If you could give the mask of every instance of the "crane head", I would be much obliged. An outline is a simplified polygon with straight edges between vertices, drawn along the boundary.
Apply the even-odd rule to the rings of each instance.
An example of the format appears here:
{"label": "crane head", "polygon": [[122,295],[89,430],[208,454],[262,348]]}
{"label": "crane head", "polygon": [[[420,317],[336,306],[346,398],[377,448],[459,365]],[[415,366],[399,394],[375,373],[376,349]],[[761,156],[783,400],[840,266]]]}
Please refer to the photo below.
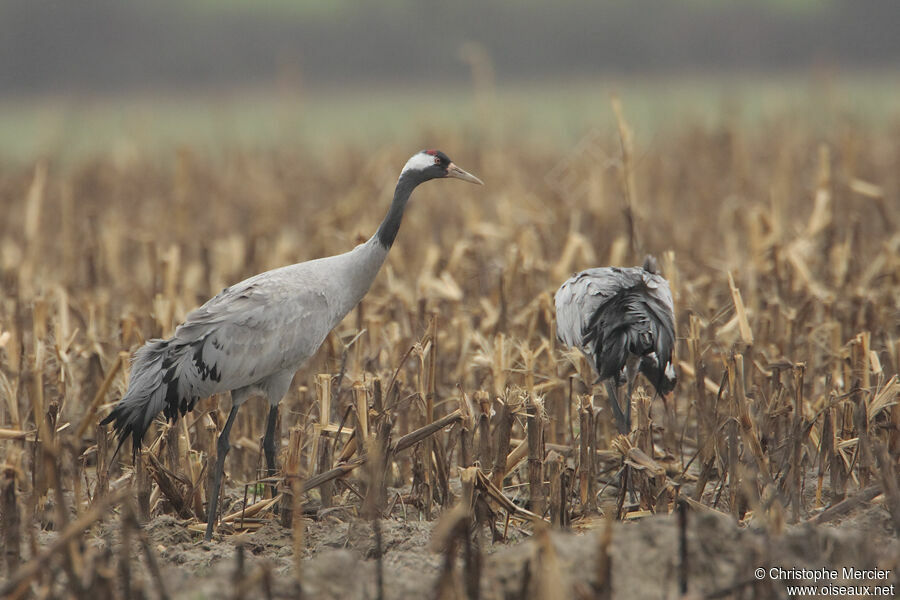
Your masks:
{"label": "crane head", "polygon": [[455,165],[446,154],[438,150],[423,150],[409,158],[401,173],[401,177],[407,176],[416,178],[421,182],[438,178],[457,178],[472,183],[483,185],[483,181]]}

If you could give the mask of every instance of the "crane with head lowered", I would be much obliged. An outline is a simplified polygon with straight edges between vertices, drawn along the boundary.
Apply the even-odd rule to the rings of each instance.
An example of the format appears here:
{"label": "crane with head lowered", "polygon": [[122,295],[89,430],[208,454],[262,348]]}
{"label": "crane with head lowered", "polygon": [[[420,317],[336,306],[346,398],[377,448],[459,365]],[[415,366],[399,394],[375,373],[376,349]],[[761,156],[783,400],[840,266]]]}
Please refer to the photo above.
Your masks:
{"label": "crane with head lowered", "polygon": [[[631,429],[631,397],[636,376],[642,372],[660,395],[664,396],[674,389],[676,378],[672,357],[675,341],[675,321],[672,297],[668,281],[660,275],[655,258],[648,256],[641,267],[622,268],[616,267],[593,268],[578,273],[562,284],[555,296],[558,339],[568,346],[578,348],[590,361],[598,376],[598,381],[605,381],[610,403],[619,432],[626,435]],[[627,392],[625,410],[619,404],[617,388],[627,383]]]}

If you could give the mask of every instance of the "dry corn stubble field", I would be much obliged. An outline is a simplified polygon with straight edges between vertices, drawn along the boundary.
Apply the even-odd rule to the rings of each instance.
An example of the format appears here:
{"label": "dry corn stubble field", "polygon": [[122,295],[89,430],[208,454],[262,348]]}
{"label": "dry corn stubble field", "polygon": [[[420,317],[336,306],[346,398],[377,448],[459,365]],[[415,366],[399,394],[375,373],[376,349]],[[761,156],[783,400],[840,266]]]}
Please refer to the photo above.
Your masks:
{"label": "dry corn stubble field", "polygon": [[[371,291],[298,374],[280,412],[280,473],[274,489],[259,482],[265,402],[251,399],[232,430],[222,521],[211,544],[201,541],[216,436],[230,405],[227,397],[205,400],[174,426],[157,421],[135,466],[125,451],[114,459],[115,439],[97,423],[126,389],[129,354],[148,338],[169,335],[187,312],[230,283],[276,266],[345,251],[372,234],[389,203],[397,172],[415,146],[346,147],[319,156],[295,149],[227,152],[214,160],[184,148],[167,164],[134,156],[88,160],[66,169],[47,162],[0,170],[2,281],[0,292],[0,507],[4,544],[2,593],[17,597],[206,597],[234,595],[333,597],[544,598],[676,597],[685,586],[695,597],[783,598],[784,582],[753,578],[753,567],[876,567],[897,573],[900,563],[900,405],[900,209],[900,131],[897,124],[861,125],[848,118],[821,132],[790,113],[754,124],[680,125],[649,143],[635,138],[621,113],[611,128],[588,132],[578,145],[560,150],[512,136],[436,131],[421,134],[487,183],[483,189],[445,181],[423,186],[413,197],[396,245]],[[573,272],[590,266],[639,264],[647,252],[658,256],[676,303],[678,388],[666,402],[639,391],[635,398],[635,428],[629,437],[616,437],[601,385],[591,405],[589,365],[555,340],[552,293]]]}

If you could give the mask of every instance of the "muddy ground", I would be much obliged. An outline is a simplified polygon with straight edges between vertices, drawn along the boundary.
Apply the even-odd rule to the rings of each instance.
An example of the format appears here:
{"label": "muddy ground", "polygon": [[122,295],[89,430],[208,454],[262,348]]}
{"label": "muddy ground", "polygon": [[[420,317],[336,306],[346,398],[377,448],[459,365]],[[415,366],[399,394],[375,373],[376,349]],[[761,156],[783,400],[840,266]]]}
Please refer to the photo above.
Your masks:
{"label": "muddy ground", "polygon": [[[781,535],[772,535],[752,526],[740,526],[725,514],[706,510],[687,512],[687,583],[691,598],[788,598],[785,586],[793,581],[757,580],[753,571],[758,568],[857,569],[882,569],[892,572],[888,580],[843,582],[858,585],[896,585],[900,559],[900,541],[889,516],[877,498],[833,524],[815,526],[807,523],[786,525]],[[197,599],[252,595],[295,598],[292,534],[274,518],[254,533],[217,535],[211,543],[202,542],[202,535],[170,516],[158,516],[145,526],[154,549],[158,553],[167,590],[172,597]],[[510,525],[507,541],[491,543],[486,529],[478,539],[483,544],[482,599],[541,597],[541,590],[550,590],[553,598],[589,597],[597,577],[596,558],[604,521],[598,518],[573,522],[573,530],[551,532],[552,551],[542,550],[529,525]],[[302,576],[304,597],[351,600],[377,597],[375,539],[371,522],[330,510],[326,515],[305,518],[305,551]],[[613,598],[679,598],[679,526],[676,514],[614,523],[610,547]],[[446,557],[432,548],[431,539],[437,522],[418,521],[397,516],[382,521],[384,598],[437,598],[437,583]],[[109,544],[119,525],[113,520],[95,542]],[[463,563],[460,553],[453,566],[458,589],[462,595]],[[238,570],[237,547],[243,546],[244,567]],[[154,585],[146,578],[143,584],[150,589]]]}

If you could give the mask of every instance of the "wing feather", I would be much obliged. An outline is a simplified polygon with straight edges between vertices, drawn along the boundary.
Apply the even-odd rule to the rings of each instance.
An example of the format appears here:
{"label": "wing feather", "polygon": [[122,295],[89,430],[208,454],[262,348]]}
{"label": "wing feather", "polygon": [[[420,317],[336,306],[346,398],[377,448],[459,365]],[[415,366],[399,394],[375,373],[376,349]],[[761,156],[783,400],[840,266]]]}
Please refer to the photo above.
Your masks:
{"label": "wing feather", "polygon": [[340,307],[333,307],[327,300],[332,284],[304,263],[263,273],[224,290],[188,315],[172,338],[151,340],[135,353],[127,393],[102,423],[113,423],[119,438],[119,447],[131,435],[133,442],[133,452],[137,453],[144,434],[155,415],[161,412],[172,421],[191,410],[197,400],[218,393],[260,384],[270,377],[298,367],[317,350],[330,331],[344,317]]}
{"label": "wing feather", "polygon": [[279,277],[277,271],[262,274],[225,290],[188,315],[184,323],[177,328],[172,342],[190,349],[181,358],[179,379],[193,390],[183,390],[186,395],[202,397],[252,384],[255,380],[292,366],[297,367],[315,353],[335,323],[336,317],[321,286],[304,284],[295,278]]}
{"label": "wing feather", "polygon": [[620,375],[629,353],[641,357],[641,369],[659,391],[666,393],[674,384],[675,378],[671,360],[675,339],[673,302],[668,282],[658,274],[640,267],[631,268],[603,267],[582,271],[563,283],[556,294],[557,334],[562,343],[578,348],[591,359],[601,379]]}

